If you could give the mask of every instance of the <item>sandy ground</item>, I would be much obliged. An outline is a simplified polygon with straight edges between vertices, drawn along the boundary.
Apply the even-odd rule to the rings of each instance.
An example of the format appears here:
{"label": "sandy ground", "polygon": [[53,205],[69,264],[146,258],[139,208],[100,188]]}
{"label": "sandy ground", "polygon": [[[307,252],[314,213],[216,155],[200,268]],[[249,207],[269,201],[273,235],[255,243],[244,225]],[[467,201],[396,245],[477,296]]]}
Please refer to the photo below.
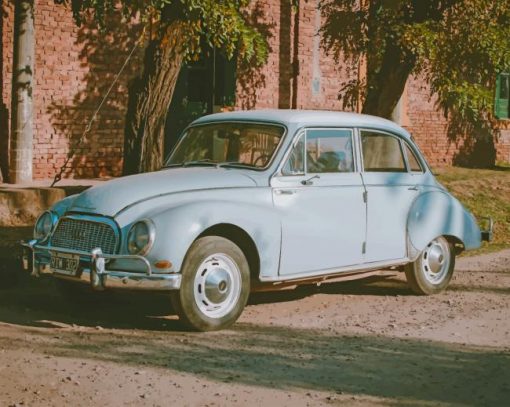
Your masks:
{"label": "sandy ground", "polygon": [[86,306],[79,306],[60,296],[49,281],[22,281],[18,287],[0,290],[0,406],[119,405],[142,405],[155,406],[180,405],[220,406],[239,405],[290,406],[343,405],[391,405],[416,406],[457,405],[510,406],[510,249],[496,254],[460,259],[450,289],[445,293],[430,297],[413,296],[407,288],[402,275],[347,283],[333,283],[286,292],[253,295],[241,319],[232,329],[207,334],[182,332],[165,296],[118,293],[104,295]]}

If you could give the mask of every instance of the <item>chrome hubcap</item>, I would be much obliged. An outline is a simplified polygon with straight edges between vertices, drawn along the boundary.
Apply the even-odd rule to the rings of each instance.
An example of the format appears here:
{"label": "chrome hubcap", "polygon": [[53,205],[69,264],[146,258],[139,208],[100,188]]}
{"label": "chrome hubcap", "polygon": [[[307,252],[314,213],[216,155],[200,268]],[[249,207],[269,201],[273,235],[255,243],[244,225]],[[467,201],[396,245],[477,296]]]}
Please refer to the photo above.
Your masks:
{"label": "chrome hubcap", "polygon": [[438,284],[442,282],[447,275],[450,267],[450,248],[446,240],[441,238],[439,238],[432,241],[422,253],[422,270],[426,279],[433,284]]}
{"label": "chrome hubcap", "polygon": [[240,297],[241,285],[241,275],[236,263],[227,254],[217,253],[206,258],[199,267],[195,275],[194,284],[194,296],[196,304],[202,313],[211,318],[221,318],[230,312],[235,306]]}

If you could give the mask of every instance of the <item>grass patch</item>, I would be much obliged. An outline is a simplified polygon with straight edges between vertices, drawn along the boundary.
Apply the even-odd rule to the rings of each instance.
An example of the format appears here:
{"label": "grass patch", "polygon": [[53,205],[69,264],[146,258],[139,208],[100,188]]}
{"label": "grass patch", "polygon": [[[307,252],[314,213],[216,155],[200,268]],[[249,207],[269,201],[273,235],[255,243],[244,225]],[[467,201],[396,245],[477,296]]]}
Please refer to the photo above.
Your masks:
{"label": "grass patch", "polygon": [[494,219],[494,240],[490,243],[484,242],[480,249],[466,253],[470,255],[491,252],[510,247],[510,167],[501,166],[491,170],[483,169],[471,169],[455,167],[437,168],[433,171],[439,181],[477,217],[490,216]]}

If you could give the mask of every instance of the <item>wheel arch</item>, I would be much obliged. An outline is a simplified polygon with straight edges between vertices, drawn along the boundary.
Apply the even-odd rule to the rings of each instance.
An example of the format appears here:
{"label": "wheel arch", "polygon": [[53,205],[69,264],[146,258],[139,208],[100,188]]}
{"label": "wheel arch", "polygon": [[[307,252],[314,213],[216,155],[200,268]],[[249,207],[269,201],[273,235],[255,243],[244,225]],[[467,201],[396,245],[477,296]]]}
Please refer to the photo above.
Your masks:
{"label": "wheel arch", "polygon": [[252,276],[258,278],[262,275],[277,276],[280,257],[280,247],[281,231],[279,215],[270,208],[254,204],[229,202],[223,201],[209,201],[193,203],[187,203],[177,207],[173,207],[152,217],[157,229],[157,237],[153,248],[149,254],[151,261],[162,259],[167,259],[172,262],[172,272],[180,272],[185,257],[194,241],[201,236],[216,234],[231,240],[239,246],[245,254],[249,263]]}
{"label": "wheel arch", "polygon": [[250,270],[250,276],[252,280],[259,278],[260,270],[260,257],[258,249],[253,239],[245,230],[238,226],[230,223],[220,223],[211,226],[206,229],[200,234],[199,234],[195,240],[208,236],[219,236],[229,240],[236,244],[241,250],[247,259]]}

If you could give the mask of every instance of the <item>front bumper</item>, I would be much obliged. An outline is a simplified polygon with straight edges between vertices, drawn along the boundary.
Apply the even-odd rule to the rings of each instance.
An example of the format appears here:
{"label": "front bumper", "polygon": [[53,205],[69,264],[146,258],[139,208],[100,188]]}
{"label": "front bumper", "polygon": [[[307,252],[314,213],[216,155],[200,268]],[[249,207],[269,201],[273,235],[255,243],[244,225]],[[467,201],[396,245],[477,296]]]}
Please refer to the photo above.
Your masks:
{"label": "front bumper", "polygon": [[[95,249],[90,252],[84,252],[67,249],[48,247],[40,244],[35,240],[21,243],[23,249],[22,258],[22,265],[24,270],[30,272],[32,276],[39,276],[45,274],[50,274],[58,278],[92,285],[93,289],[100,291],[109,288],[139,290],[150,290],[161,291],[176,290],[180,288],[182,275],[178,273],[166,274],[153,273],[149,261],[142,256],[130,255],[115,255],[103,254],[100,249]],[[76,255],[80,255],[80,264],[76,276],[71,276],[53,272],[50,267],[51,252]],[[117,270],[107,270],[108,262],[114,260],[128,260],[141,263],[145,266],[145,272],[132,272]]]}

